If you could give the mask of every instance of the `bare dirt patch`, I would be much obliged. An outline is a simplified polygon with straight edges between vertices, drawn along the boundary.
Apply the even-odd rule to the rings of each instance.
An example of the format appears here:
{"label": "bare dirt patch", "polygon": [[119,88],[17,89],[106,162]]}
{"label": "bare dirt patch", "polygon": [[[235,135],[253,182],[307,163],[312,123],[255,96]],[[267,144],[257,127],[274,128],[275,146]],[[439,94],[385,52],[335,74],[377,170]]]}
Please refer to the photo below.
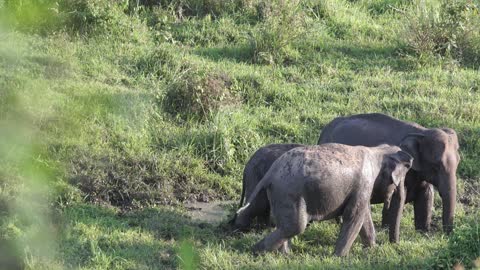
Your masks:
{"label": "bare dirt patch", "polygon": [[212,202],[197,202],[187,203],[185,206],[189,214],[193,220],[212,224],[216,224],[220,223],[228,218],[229,210],[231,204],[235,202],[232,201],[216,201]]}

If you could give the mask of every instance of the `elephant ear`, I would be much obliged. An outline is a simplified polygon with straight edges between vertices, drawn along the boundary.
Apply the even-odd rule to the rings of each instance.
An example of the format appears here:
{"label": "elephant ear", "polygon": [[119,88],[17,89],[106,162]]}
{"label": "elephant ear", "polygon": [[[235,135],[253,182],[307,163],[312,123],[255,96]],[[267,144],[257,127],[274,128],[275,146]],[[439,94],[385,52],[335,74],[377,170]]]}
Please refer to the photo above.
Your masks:
{"label": "elephant ear", "polygon": [[442,128],[443,131],[448,134],[449,138],[449,143],[450,143],[454,144],[455,150],[457,150],[458,152],[459,147],[458,140],[458,136],[454,129],[448,128]]}
{"label": "elephant ear", "polygon": [[413,163],[412,168],[415,170],[419,171],[421,167],[420,162],[420,145],[425,136],[422,134],[414,133],[410,133],[405,136],[402,140],[400,144],[400,148],[405,152],[407,152],[412,158],[413,156]]}
{"label": "elephant ear", "polygon": [[455,136],[457,135],[455,131],[456,130],[454,130],[450,128],[441,128],[443,131],[450,135],[455,135]]}
{"label": "elephant ear", "polygon": [[387,169],[395,186],[399,186],[408,171],[412,166],[413,161],[413,157],[408,153],[404,151],[400,151],[396,153],[388,156],[386,165],[388,169]]}

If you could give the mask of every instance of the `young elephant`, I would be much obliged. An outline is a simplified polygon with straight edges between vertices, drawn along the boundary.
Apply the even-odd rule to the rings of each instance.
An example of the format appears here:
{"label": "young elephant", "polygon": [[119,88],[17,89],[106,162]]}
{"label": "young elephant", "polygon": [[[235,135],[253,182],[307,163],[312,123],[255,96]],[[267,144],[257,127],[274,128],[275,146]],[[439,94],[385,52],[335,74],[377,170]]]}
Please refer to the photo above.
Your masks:
{"label": "young elephant", "polygon": [[[253,155],[247,163],[244,169],[242,187],[242,191],[239,208],[243,207],[244,198],[248,199],[257,185],[270,168],[274,161],[286,152],[294,148],[305,145],[299,144],[271,144],[260,148]],[[248,229],[255,216],[260,224],[269,224],[270,212],[270,206],[268,200],[266,190],[261,190],[251,204],[249,208],[234,217],[231,222],[237,229],[244,230]]]}
{"label": "young elephant", "polygon": [[405,175],[411,166],[413,158],[396,146],[381,145],[377,147],[351,146],[336,144],[322,144],[324,145],[299,147],[289,151],[275,161],[265,176],[257,186],[245,206],[239,209],[238,213],[246,211],[259,192],[266,187],[270,201],[271,209],[276,221],[276,229],[254,246],[255,252],[278,250],[282,252],[288,252],[289,239],[303,232],[309,220],[326,220],[342,215],[343,222],[338,240],[335,249],[335,255],[342,256],[347,254],[354,240],[359,232],[364,246],[372,246],[375,241],[375,232],[370,211],[370,200],[373,189],[382,190],[387,202],[393,197],[391,208],[396,219],[390,223],[390,237],[398,237],[401,214],[405,198],[404,184],[403,183]]}

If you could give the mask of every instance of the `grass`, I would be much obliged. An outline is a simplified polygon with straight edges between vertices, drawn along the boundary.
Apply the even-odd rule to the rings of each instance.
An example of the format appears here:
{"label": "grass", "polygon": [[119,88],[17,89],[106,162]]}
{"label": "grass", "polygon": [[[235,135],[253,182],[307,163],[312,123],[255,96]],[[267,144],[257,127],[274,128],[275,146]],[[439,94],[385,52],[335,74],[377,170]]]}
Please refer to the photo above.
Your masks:
{"label": "grass", "polygon": [[[412,21],[397,10],[415,14],[419,2],[376,0],[347,1],[341,0],[292,2],[294,9],[283,10],[264,1],[229,1],[223,9],[216,1],[208,1],[205,9],[195,1],[164,1],[162,6],[148,7],[149,1],[139,1],[144,7],[121,2],[79,0],[59,2],[59,6],[37,8],[34,1],[17,2],[14,13],[8,1],[0,1],[0,15],[4,15],[0,30],[0,216],[0,268],[55,269],[231,269],[242,268],[251,269],[450,268],[456,263],[475,268],[473,260],[480,256],[478,229],[480,199],[479,186],[480,120],[479,63],[474,56],[464,61],[465,52],[478,57],[474,35],[460,45],[464,54],[452,53],[420,52],[406,39]],[[185,201],[239,199],[243,166],[254,151],[265,144],[277,142],[315,144],[322,128],[336,116],[366,112],[381,112],[429,127],[451,127],[459,134],[462,160],[458,172],[458,207],[453,236],[441,233],[441,204],[436,197],[433,232],[423,234],[413,231],[412,205],[408,205],[402,223],[401,242],[397,245],[388,244],[386,231],[379,229],[376,247],[365,251],[357,241],[346,259],[331,257],[339,227],[333,222],[315,223],[293,241],[293,251],[291,255],[270,254],[254,257],[249,250],[267,231],[256,231],[244,234],[230,233],[225,223],[215,226],[191,220],[184,206]],[[296,22],[287,27],[270,14],[280,14]],[[380,209],[377,205],[373,210],[375,224],[379,227]],[[433,0],[430,5],[437,11],[443,6]],[[190,4],[182,15],[179,6]],[[55,1],[43,1],[46,7]]]}

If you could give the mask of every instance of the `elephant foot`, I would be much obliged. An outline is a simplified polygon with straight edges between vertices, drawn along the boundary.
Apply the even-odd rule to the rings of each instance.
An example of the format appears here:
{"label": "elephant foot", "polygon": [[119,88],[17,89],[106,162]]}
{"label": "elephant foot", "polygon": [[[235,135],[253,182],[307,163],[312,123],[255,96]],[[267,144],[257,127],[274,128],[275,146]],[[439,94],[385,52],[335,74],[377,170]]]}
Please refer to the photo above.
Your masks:
{"label": "elephant foot", "polygon": [[427,233],[431,230],[430,226],[416,226],[416,231],[423,233]]}
{"label": "elephant foot", "polygon": [[[269,251],[265,246],[265,245],[262,241],[253,246],[252,251],[253,255],[257,256],[265,253]],[[289,241],[285,241],[278,249],[274,250],[275,253],[275,251],[281,254],[283,254],[285,255],[290,253],[290,248]]]}
{"label": "elephant foot", "polygon": [[240,232],[247,232],[251,230],[251,228],[250,223],[246,222],[242,222],[241,220],[237,218],[234,223],[233,226],[235,232],[239,231]]}
{"label": "elephant foot", "polygon": [[254,245],[252,249],[252,253],[256,256],[257,256],[261,254],[266,252],[265,243],[264,245],[264,240],[261,241]]}
{"label": "elephant foot", "polygon": [[281,245],[277,251],[282,254],[286,254],[290,253],[290,240],[286,241]]}
{"label": "elephant foot", "polygon": [[270,221],[270,216],[258,216],[257,219],[257,225],[259,225],[259,227],[271,227],[272,223]]}

